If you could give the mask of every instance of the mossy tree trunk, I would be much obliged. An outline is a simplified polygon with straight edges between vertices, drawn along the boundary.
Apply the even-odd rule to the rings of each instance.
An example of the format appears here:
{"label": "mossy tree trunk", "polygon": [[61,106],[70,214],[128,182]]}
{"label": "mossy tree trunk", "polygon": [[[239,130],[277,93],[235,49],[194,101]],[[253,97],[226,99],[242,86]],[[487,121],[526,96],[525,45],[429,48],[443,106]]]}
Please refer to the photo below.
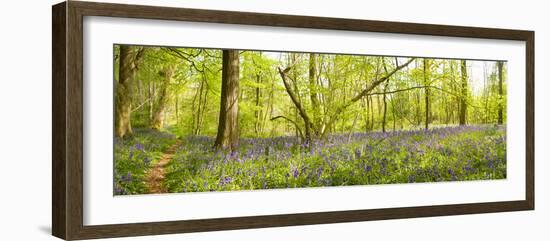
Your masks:
{"label": "mossy tree trunk", "polygon": [[116,86],[115,113],[115,135],[120,138],[133,134],[131,122],[133,87],[135,80],[140,59],[143,55],[144,49],[131,46],[120,46],[119,73],[118,81]]}
{"label": "mossy tree trunk", "polygon": [[166,108],[168,104],[169,96],[168,89],[175,70],[174,66],[168,66],[160,72],[163,78],[162,89],[161,89],[159,98],[154,112],[153,117],[151,124],[151,128],[158,130],[162,129],[163,127],[164,120]]}

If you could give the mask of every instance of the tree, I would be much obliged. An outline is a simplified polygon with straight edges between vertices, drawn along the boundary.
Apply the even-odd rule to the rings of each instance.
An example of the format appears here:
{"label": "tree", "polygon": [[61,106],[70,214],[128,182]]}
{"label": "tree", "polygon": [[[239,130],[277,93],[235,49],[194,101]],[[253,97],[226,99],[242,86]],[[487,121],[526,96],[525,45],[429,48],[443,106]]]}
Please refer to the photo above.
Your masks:
{"label": "tree", "polygon": [[313,125],[314,125],[319,129],[321,124],[320,115],[321,115],[318,95],[317,78],[317,55],[310,52],[309,57],[309,75],[308,77],[309,81],[310,97],[313,113]]}
{"label": "tree", "polygon": [[[310,144],[314,139],[319,138],[323,139],[327,135],[327,130],[331,130],[336,121],[345,110],[353,104],[366,96],[378,86],[390,78],[394,74],[414,61],[415,58],[411,58],[405,63],[396,67],[395,69],[385,75],[385,76],[374,79],[367,87],[362,90],[352,98],[337,106],[327,119],[324,124],[327,127],[323,130],[319,129],[313,122],[305,107],[298,97],[298,96],[290,85],[287,74],[291,70],[292,66],[290,66],[284,69],[278,68],[279,73],[283,82],[286,91],[296,108],[301,118],[303,119],[306,130],[306,136],[305,141]],[[308,134],[309,129],[312,129],[309,136]]]}
{"label": "tree", "polygon": [[[384,132],[402,129],[429,128],[437,125],[464,124],[504,124],[506,120],[506,62],[435,59],[348,55],[249,51],[225,51],[213,49],[162,47],[137,47],[116,45],[115,50],[115,135],[121,137],[129,135],[138,128],[165,129],[179,136],[196,135],[214,137],[210,143],[221,149],[233,151],[239,144],[239,138],[266,138],[282,136],[296,136],[304,144],[315,144],[328,140],[333,135],[345,135],[352,140],[357,132],[379,131]],[[479,71],[482,67],[485,72],[481,76]]]}
{"label": "tree", "polygon": [[158,73],[163,77],[163,81],[159,98],[156,106],[156,110],[154,112],[151,124],[151,128],[158,130],[163,128],[165,112],[168,102],[170,94],[168,92],[170,83],[172,79],[175,70],[175,66],[169,65]]}
{"label": "tree", "polygon": [[236,50],[223,50],[222,63],[222,78],[221,95],[218,128],[217,136],[215,142],[215,147],[231,151],[236,149],[239,144],[238,102],[239,94],[239,52]]}
{"label": "tree", "polygon": [[[383,107],[382,126],[382,132],[386,132],[387,106],[387,101],[386,92],[388,91],[388,87],[390,80],[390,78],[388,78],[385,82],[383,89],[382,100],[383,98]],[[388,72],[385,61],[384,60],[383,66],[384,70],[386,73],[387,74]]]}
{"label": "tree", "polygon": [[503,99],[503,63],[502,61],[498,61],[497,63],[498,75],[498,92],[499,96],[498,107],[498,119],[497,123],[500,125],[504,124],[503,123],[503,103],[502,105]]}
{"label": "tree", "polygon": [[430,116],[431,109],[430,106],[430,94],[429,79],[430,63],[428,59],[424,57],[423,62],[423,73],[425,89],[425,130],[429,130]]}
{"label": "tree", "polygon": [[119,72],[118,81],[116,86],[115,115],[115,132],[117,137],[122,138],[128,135],[133,135],[131,120],[133,93],[133,86],[136,74],[139,64],[144,52],[144,48],[132,47],[134,46],[120,45]]}
{"label": "tree", "polygon": [[468,82],[467,65],[466,60],[461,60],[461,88],[459,110],[459,125],[466,125],[467,107],[468,86]]}
{"label": "tree", "polygon": [[262,112],[260,102],[260,100],[262,96],[260,85],[261,85],[262,79],[261,73],[257,73],[256,76],[256,82],[257,86],[255,88],[255,101],[254,120],[255,120],[254,125],[254,129],[256,136],[260,136],[261,131],[262,124],[261,126],[262,120]]}

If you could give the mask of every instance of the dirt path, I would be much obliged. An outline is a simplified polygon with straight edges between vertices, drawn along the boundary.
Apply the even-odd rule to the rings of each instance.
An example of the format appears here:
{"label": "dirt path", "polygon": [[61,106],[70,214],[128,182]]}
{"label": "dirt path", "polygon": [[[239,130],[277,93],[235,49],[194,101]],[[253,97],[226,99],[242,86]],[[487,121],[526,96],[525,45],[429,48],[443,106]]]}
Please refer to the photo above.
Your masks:
{"label": "dirt path", "polygon": [[171,161],[174,154],[177,148],[181,145],[181,141],[178,139],[175,144],[174,144],[169,148],[166,151],[152,168],[148,172],[146,176],[147,183],[148,189],[148,193],[153,194],[166,193],[169,191],[163,186],[163,182],[165,177],[165,172],[164,167]]}

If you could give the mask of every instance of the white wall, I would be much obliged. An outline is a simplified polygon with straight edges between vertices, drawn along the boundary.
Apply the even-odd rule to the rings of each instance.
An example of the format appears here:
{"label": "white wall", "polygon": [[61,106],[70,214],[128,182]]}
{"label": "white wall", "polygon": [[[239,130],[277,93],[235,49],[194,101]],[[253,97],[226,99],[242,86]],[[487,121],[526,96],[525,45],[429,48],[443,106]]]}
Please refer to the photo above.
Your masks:
{"label": "white wall", "polygon": [[[155,240],[336,240],[363,240],[370,239],[395,240],[399,239],[416,240],[548,240],[550,236],[547,224],[550,220],[550,155],[545,135],[550,134],[548,124],[550,116],[545,105],[550,101],[550,97],[545,90],[549,89],[550,72],[546,68],[550,63],[546,53],[550,53],[550,30],[547,23],[550,19],[545,1],[530,0],[507,2],[501,0],[477,1],[464,0],[447,3],[435,0],[423,1],[392,0],[388,1],[362,1],[340,0],[335,1],[297,0],[257,1],[249,0],[205,0],[185,1],[163,0],[155,3],[201,8],[279,13],[399,21],[536,30],[536,131],[536,211],[383,221],[307,226],[203,233],[158,236]],[[31,1],[5,1],[0,10],[0,121],[0,240],[56,240],[50,236],[51,120],[51,5],[58,1],[35,0]],[[151,240],[151,237],[127,238],[127,240]],[[134,3],[145,2],[137,0],[128,2]]]}

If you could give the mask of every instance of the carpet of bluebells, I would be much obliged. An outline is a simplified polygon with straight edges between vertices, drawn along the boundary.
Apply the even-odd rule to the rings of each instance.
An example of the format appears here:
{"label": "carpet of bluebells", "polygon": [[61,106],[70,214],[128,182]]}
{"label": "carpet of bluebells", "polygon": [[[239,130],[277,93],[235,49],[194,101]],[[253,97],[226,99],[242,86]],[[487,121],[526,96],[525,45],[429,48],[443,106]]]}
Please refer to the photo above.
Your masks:
{"label": "carpet of bluebells", "polygon": [[[486,125],[436,128],[428,130],[360,133],[330,136],[325,140],[308,145],[302,143],[294,137],[258,138],[241,138],[239,150],[234,152],[225,152],[213,149],[214,138],[209,137],[184,137],[172,160],[166,167],[166,178],[164,184],[170,192],[190,192],[248,190],[282,188],[407,183],[500,179],[506,178],[506,132],[503,126]],[[117,142],[116,155],[116,176],[115,193],[122,194],[144,193],[143,174],[150,162],[174,141],[174,136],[150,132],[143,132],[132,140]]]}

